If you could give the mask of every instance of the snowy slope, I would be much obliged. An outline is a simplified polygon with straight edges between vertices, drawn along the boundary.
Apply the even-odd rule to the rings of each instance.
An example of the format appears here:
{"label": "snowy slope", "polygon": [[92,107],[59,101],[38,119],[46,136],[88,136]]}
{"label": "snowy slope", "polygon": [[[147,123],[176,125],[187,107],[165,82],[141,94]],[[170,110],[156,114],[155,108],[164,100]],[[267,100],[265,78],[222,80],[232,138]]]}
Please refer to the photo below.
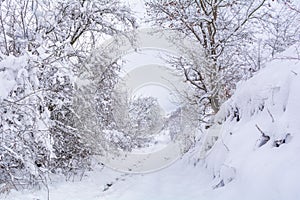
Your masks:
{"label": "snowy slope", "polygon": [[[218,187],[226,186],[219,190],[222,194],[222,199],[255,199],[300,199],[300,186],[299,182],[300,178],[300,116],[300,67],[299,52],[296,44],[280,55],[275,60],[271,62],[253,78],[239,85],[237,90],[231,99],[224,104],[216,119],[223,124],[219,139],[209,153],[206,159],[207,166],[211,170],[215,177],[215,186]],[[284,58],[293,58],[288,60]]]}

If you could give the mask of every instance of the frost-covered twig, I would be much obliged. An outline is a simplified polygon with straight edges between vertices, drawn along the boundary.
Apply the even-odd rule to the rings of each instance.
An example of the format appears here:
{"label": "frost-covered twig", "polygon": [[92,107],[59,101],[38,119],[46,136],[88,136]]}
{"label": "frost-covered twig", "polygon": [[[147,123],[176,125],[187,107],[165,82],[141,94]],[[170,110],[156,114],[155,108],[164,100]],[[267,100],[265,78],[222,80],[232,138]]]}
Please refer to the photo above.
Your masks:
{"label": "frost-covered twig", "polygon": [[276,122],[275,121],[273,116],[269,109],[267,109],[267,111],[270,116],[272,120],[272,123]]}
{"label": "frost-covered twig", "polygon": [[257,124],[255,125],[256,127],[263,136],[267,136],[266,135],[260,128]]}
{"label": "frost-covered twig", "polygon": [[262,135],[262,139],[261,137],[260,142],[258,145],[258,147],[260,147],[267,143],[270,139],[270,137],[263,132],[259,127],[257,124],[255,125],[256,127]]}

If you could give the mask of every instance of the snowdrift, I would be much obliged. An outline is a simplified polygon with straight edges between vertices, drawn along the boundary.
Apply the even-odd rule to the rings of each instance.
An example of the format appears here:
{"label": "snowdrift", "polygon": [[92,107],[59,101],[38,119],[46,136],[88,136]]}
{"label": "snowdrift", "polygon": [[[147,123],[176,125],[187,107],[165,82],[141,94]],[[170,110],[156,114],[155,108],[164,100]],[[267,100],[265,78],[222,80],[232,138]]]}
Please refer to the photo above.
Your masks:
{"label": "snowdrift", "polygon": [[299,180],[300,182],[300,119],[300,70],[299,45],[294,45],[286,51],[279,55],[255,76],[249,80],[239,84],[235,93],[229,100],[222,105],[220,112],[216,115],[216,121],[221,125],[221,130],[219,134],[219,138],[207,154],[205,159],[206,167],[211,170],[214,177],[213,187],[221,191],[217,194],[224,199],[300,199]]}

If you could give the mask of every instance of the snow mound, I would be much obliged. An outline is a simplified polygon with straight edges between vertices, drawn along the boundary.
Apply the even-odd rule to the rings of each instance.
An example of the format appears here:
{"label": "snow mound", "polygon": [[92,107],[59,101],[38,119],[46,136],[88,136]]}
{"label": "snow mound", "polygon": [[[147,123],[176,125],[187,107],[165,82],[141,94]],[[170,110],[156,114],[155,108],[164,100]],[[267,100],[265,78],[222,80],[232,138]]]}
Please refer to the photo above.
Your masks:
{"label": "snow mound", "polygon": [[300,64],[299,51],[296,49],[299,44],[291,47],[286,51],[281,54],[271,62],[255,76],[249,80],[239,84],[235,93],[228,101],[224,103],[216,117],[216,121],[220,123],[221,129],[218,139],[215,144],[207,154],[205,160],[206,165],[212,172],[214,179],[213,188],[219,188],[222,195],[222,199],[237,199],[241,198],[246,199],[300,199],[299,180],[300,182],[300,157],[297,155],[300,150],[300,89]]}

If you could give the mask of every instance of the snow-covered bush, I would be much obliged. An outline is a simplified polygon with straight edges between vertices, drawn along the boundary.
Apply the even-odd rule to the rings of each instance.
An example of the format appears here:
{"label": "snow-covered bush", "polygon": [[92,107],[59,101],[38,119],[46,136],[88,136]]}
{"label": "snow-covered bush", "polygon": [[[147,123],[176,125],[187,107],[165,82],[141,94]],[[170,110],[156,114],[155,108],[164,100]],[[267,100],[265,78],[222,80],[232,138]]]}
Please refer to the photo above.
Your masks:
{"label": "snow-covered bush", "polygon": [[[52,150],[50,133],[48,128],[49,124],[50,113],[45,104],[43,91],[38,85],[38,75],[34,67],[34,63],[29,56],[24,55],[19,57],[9,56],[5,57],[0,63],[1,75],[5,78],[1,80],[2,90],[4,92],[10,91],[5,97],[3,94],[0,104],[0,111],[1,115],[0,120],[0,129],[1,133],[0,148],[0,182],[10,184],[16,189],[31,186],[44,179],[43,174],[50,166],[50,159]],[[12,83],[10,88],[5,88],[6,81]]]}
{"label": "snow-covered bush", "polygon": [[162,114],[162,110],[156,98],[151,97],[140,97],[136,99],[134,99],[130,102],[129,109],[129,118],[131,122],[131,127],[137,135],[144,135],[144,136],[156,134],[162,127],[163,121]]}
{"label": "snow-covered bush", "polygon": [[[89,157],[91,153],[91,148],[85,142],[77,125],[78,117],[74,104],[74,97],[77,91],[74,86],[75,77],[82,73],[82,63],[86,63],[101,34],[111,35],[120,33],[135,26],[135,21],[127,7],[122,5],[118,0],[108,1],[91,1],[71,0],[65,1],[5,0],[0,2],[0,22],[1,26],[0,39],[0,139],[0,185],[11,185],[6,188],[23,188],[45,182],[48,172],[61,172],[67,175],[83,170],[89,166]],[[100,87],[101,92],[105,93],[106,87]],[[101,74],[103,78],[107,74]],[[102,112],[100,106],[98,111]]]}
{"label": "snow-covered bush", "polygon": [[114,112],[114,117],[116,125],[116,130],[123,135],[121,138],[124,138],[122,145],[126,147],[125,150],[130,150],[134,148],[138,148],[148,146],[149,142],[153,140],[153,137],[161,131],[164,123],[163,112],[156,98],[150,97],[140,97],[132,99],[128,99],[122,95],[118,98],[123,98],[123,105],[120,107],[118,107],[118,112]]}

